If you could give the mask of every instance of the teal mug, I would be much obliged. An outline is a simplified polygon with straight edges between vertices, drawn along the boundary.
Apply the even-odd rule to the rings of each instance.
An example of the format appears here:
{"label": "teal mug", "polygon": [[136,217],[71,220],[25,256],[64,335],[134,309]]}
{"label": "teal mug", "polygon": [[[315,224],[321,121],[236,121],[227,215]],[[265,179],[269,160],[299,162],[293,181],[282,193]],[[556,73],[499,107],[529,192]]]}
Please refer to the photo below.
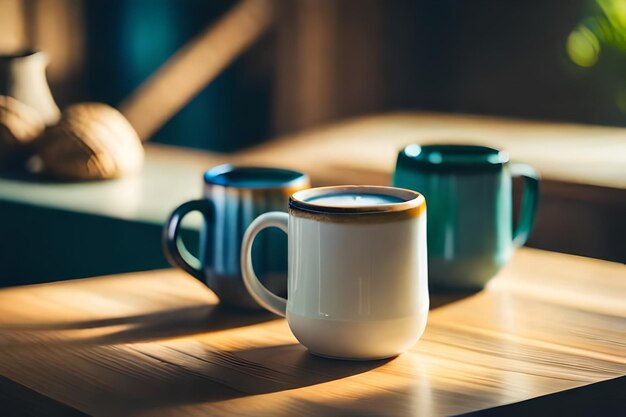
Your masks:
{"label": "teal mug", "polygon": [[[471,291],[480,289],[507,263],[515,249],[526,242],[532,229],[539,198],[539,176],[533,168],[525,164],[510,163],[507,153],[489,147],[470,145],[408,145],[399,153],[392,186],[415,190],[424,195],[428,206],[427,236],[429,271],[429,284],[432,290]],[[512,196],[512,177],[523,176],[525,183],[518,223],[514,230],[513,225]]]}

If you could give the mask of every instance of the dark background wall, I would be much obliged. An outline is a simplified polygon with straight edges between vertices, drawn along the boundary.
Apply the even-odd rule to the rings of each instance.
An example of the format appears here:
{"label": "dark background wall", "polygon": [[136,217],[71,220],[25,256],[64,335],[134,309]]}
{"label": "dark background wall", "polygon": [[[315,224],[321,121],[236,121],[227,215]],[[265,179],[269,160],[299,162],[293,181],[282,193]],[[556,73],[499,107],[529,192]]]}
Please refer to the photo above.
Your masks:
{"label": "dark background wall", "polygon": [[[301,1],[292,6],[287,21],[293,34],[291,52],[285,52],[282,65],[290,67],[286,74],[300,71],[302,75],[298,81],[290,80],[283,87],[291,102],[281,109],[286,130],[298,128],[297,116],[284,116],[298,104],[292,88],[318,77],[325,81],[313,80],[327,90],[327,97],[319,100],[319,93],[311,94],[311,98],[318,98],[320,109],[310,119],[304,118],[304,124],[315,124],[319,121],[362,113],[393,109],[414,109],[483,114],[613,125],[624,125],[626,118],[615,103],[615,90],[625,85],[626,55],[606,49],[596,67],[585,70],[573,64],[566,53],[567,37],[584,17],[600,14],[593,1],[528,1],[520,2],[485,0],[395,1],[364,0],[360,2],[342,1],[316,3]],[[308,65],[322,66],[323,75],[305,73]],[[316,100],[307,100],[308,112],[315,113]],[[312,37],[324,47],[306,48]],[[315,25],[306,26],[306,20],[316,20]]]}
{"label": "dark background wall", "polygon": [[[625,86],[626,54],[605,49],[596,68],[583,69],[572,63],[566,53],[567,37],[583,18],[600,13],[593,0],[532,0],[521,2],[490,0],[419,0],[278,0],[279,17],[273,29],[231,66],[154,137],[159,142],[223,151],[236,150],[278,135],[361,114],[399,110],[419,110],[470,113],[624,126],[626,114],[617,107],[614,95]],[[10,28],[25,46],[41,47],[52,55],[49,74],[52,89],[62,107],[76,101],[94,100],[116,105],[186,41],[216,19],[235,2],[192,0],[0,0],[0,16],[0,50]],[[6,16],[10,13],[23,20],[21,28]]]}

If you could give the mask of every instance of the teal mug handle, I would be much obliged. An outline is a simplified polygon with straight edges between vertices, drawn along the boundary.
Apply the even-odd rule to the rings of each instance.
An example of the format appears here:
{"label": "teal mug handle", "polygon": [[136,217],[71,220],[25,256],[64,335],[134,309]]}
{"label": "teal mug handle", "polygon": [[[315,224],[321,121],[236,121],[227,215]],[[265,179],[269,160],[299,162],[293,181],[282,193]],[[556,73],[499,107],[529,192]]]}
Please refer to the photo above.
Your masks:
{"label": "teal mug handle", "polygon": [[515,247],[520,247],[524,245],[528,239],[534,223],[539,200],[539,184],[540,176],[530,165],[513,163],[510,165],[512,177],[523,177],[525,182],[518,223],[513,234],[513,243]]}
{"label": "teal mug handle", "polygon": [[200,280],[204,280],[204,272],[202,268],[201,261],[191,253],[185,246],[180,235],[180,224],[183,218],[189,213],[196,210],[202,214],[208,227],[212,223],[214,216],[214,208],[212,203],[207,200],[194,200],[184,203],[174,210],[166,222],[163,229],[162,239],[163,251],[169,263],[174,267],[180,267],[185,271]]}

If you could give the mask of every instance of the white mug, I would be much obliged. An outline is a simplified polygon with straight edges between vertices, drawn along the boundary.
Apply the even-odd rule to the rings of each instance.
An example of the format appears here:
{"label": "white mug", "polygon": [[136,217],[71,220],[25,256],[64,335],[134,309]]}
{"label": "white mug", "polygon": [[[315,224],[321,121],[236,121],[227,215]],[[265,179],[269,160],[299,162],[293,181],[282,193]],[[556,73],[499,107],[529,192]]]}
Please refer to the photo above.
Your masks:
{"label": "white mug", "polygon": [[[254,299],[262,306],[278,315],[285,316],[295,337],[314,354],[335,358],[363,360],[378,359],[395,356],[413,346],[423,333],[427,320],[429,301],[427,280],[426,205],[424,197],[416,192],[399,188],[372,186],[336,186],[309,189],[296,192],[289,199],[289,213],[273,212],[262,214],[250,224],[242,240],[241,267],[244,284]],[[261,284],[254,271],[251,258],[252,245],[257,233],[268,227],[278,227],[288,234],[288,300],[273,294]]]}

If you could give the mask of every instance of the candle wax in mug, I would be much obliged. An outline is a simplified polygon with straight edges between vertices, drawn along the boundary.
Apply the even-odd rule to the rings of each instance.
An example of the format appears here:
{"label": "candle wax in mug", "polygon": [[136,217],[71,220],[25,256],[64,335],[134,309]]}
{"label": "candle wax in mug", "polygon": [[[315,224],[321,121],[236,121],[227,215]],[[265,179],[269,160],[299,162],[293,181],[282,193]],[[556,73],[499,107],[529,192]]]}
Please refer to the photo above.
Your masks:
{"label": "candle wax in mug", "polygon": [[309,199],[305,202],[317,205],[331,207],[354,207],[401,203],[406,200],[393,196],[378,194],[368,194],[360,193],[356,194],[352,193],[343,193],[341,194],[333,194],[317,196]]}

